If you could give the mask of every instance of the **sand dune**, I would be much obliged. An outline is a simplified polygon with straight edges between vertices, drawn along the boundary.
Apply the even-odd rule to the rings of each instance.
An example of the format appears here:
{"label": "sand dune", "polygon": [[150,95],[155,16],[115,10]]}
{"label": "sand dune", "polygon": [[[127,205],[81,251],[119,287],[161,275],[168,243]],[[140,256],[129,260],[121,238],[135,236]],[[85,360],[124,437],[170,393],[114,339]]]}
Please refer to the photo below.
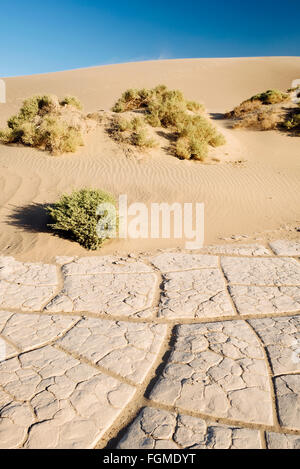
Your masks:
{"label": "sand dune", "polygon": [[[44,229],[45,221],[41,204],[54,202],[61,192],[85,186],[97,187],[108,190],[116,195],[127,194],[129,202],[205,202],[205,243],[220,243],[219,238],[242,232],[254,238],[256,233],[276,230],[282,225],[300,223],[300,140],[274,131],[262,132],[227,129],[225,121],[216,119],[214,123],[226,134],[227,145],[216,150],[216,155],[223,159],[222,163],[207,165],[192,161],[181,161],[166,152],[155,150],[143,155],[126,154],[100,128],[87,138],[86,146],[75,154],[54,157],[44,152],[18,146],[0,146],[0,253],[24,259],[51,261],[55,255],[87,255],[86,251],[75,243],[54,236]],[[151,87],[164,82],[168,87],[181,89],[188,98],[202,102],[213,116],[231,109],[241,101],[258,92],[270,88],[288,89],[295,78],[300,78],[300,58],[290,57],[274,58],[211,59],[173,60],[116,65],[7,79],[7,104],[0,104],[0,124],[4,125],[8,117],[17,111],[25,97],[41,93],[53,93],[59,96],[70,94],[77,96],[83,103],[85,111],[108,110],[125,89],[131,87]],[[117,252],[147,251],[157,248],[181,246],[178,240],[150,240],[109,241],[100,252]],[[287,231],[286,237],[294,235]]]}

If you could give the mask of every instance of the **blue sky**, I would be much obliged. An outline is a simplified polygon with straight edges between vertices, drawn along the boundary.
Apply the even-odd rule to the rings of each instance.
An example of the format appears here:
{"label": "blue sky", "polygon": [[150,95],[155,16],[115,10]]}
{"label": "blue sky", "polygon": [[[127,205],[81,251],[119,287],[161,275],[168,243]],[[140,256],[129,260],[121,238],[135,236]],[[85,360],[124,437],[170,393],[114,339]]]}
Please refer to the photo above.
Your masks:
{"label": "blue sky", "polygon": [[55,71],[106,64],[145,60],[202,57],[278,56],[285,55],[300,56],[300,0],[294,0],[180,0],[123,1],[115,0],[100,1],[90,0],[43,0],[14,0],[6,1],[0,0],[0,77]]}

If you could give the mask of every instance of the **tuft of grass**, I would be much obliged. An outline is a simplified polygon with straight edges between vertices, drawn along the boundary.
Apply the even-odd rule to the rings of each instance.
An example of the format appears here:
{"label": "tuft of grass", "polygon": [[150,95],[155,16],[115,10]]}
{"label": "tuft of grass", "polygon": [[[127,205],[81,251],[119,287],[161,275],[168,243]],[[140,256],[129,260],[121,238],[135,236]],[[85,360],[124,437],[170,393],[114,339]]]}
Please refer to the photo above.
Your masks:
{"label": "tuft of grass", "polygon": [[[47,210],[53,222],[49,226],[58,233],[77,242],[88,250],[97,250],[103,243],[107,239],[112,237],[110,233],[117,229],[118,222],[116,214],[116,202],[114,198],[111,194],[95,189],[89,189],[85,188],[78,191],[73,191],[70,195],[64,194],[60,197],[59,201],[47,207]],[[97,215],[97,210],[100,204],[107,204],[101,215]],[[104,226],[101,227],[108,230],[101,231],[100,236],[97,227],[99,223]]]}
{"label": "tuft of grass", "polygon": [[18,114],[10,117],[7,122],[8,128],[0,131],[0,141],[5,144],[14,143],[20,143],[24,145],[34,147],[51,152],[53,154],[60,154],[66,152],[74,152],[79,146],[83,145],[83,135],[85,128],[85,120],[80,111],[81,105],[77,98],[71,97],[66,97],[60,102],[56,96],[47,95],[41,96],[34,96],[25,100],[22,105]]}

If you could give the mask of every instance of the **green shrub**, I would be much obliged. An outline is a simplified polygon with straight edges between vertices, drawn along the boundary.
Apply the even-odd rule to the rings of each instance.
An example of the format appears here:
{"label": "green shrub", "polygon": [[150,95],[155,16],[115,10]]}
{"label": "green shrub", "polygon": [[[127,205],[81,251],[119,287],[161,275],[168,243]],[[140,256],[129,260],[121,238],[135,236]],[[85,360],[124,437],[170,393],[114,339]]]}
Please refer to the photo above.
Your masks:
{"label": "green shrub", "polygon": [[191,158],[203,161],[208,153],[208,146],[216,147],[226,143],[224,136],[218,132],[216,128],[210,123],[210,121],[203,116],[194,116],[186,115],[182,121],[178,123],[177,129],[178,131],[178,139],[176,145],[176,155],[182,158]]}
{"label": "green shrub", "polygon": [[186,159],[195,159],[200,161],[204,161],[207,156],[208,152],[208,146],[206,142],[198,140],[193,136],[189,137],[190,138],[184,137],[179,137],[176,143],[176,154],[179,158]]}
{"label": "green shrub", "polygon": [[132,144],[141,148],[152,148],[156,146],[157,146],[156,142],[153,138],[148,138],[147,133],[145,129],[141,129],[133,132],[131,136],[131,142]]}
{"label": "green shrub", "polygon": [[66,122],[59,118],[48,115],[44,119],[36,133],[37,139],[36,144],[34,145],[49,151],[53,154],[58,154],[66,152],[72,152],[76,151],[77,147],[84,145],[82,135],[79,129],[71,126]]}
{"label": "green shrub", "polygon": [[276,89],[271,89],[253,96],[253,97],[250,98],[251,102],[256,100],[261,101],[264,105],[280,103],[289,99],[289,94],[287,93],[282,92]]}
{"label": "green shrub", "polygon": [[[75,152],[79,145],[83,145],[84,118],[80,113],[78,108],[82,106],[77,99],[73,97],[66,97],[60,103],[57,96],[45,95],[43,96],[34,96],[25,100],[22,105],[18,114],[9,118],[7,122],[8,128],[0,131],[0,141],[5,144],[12,143],[19,143],[51,152],[53,154],[58,154],[66,152]],[[73,107],[69,110],[65,109],[66,104]]]}
{"label": "green shrub", "polygon": [[60,105],[64,106],[66,105],[70,105],[80,110],[82,110],[82,105],[80,101],[76,97],[72,96],[66,96],[60,101]]}
{"label": "green shrub", "polygon": [[234,119],[233,128],[252,128],[260,130],[270,130],[279,128],[282,122],[282,116],[281,116],[283,109],[281,104],[290,99],[289,89],[287,93],[277,90],[269,90],[255,95],[244,101],[239,105],[235,107],[232,111],[225,114],[224,117],[230,119]]}
{"label": "green shrub", "polygon": [[135,117],[131,119],[125,119],[119,116],[113,119],[109,131],[110,134],[116,141],[121,142],[128,143],[141,148],[151,148],[157,145],[154,139],[148,138],[147,132],[144,121],[141,117]]}
{"label": "green shrub", "polygon": [[203,112],[205,110],[203,105],[197,102],[193,101],[187,101],[186,103],[187,109],[193,112]]}
{"label": "green shrub", "polygon": [[[208,146],[214,146],[223,145],[225,141],[224,137],[219,133],[207,118],[200,114],[204,109],[202,105],[194,101],[187,101],[181,91],[177,90],[168,90],[165,85],[160,85],[155,88],[147,90],[127,90],[117,102],[113,109],[116,112],[122,112],[130,110],[144,109],[145,118],[147,123],[154,127],[162,127],[170,129],[173,133],[176,141],[175,146],[175,154],[181,158],[193,158],[202,160],[207,156],[208,150]],[[146,141],[145,132],[141,127],[138,133],[136,130],[131,136],[131,143],[142,147],[147,146],[152,146],[154,142],[150,140]],[[118,124],[119,132],[125,132],[132,129],[131,122],[124,120],[120,120]]]}
{"label": "green shrub", "polygon": [[140,90],[136,89],[127,89],[115,104],[112,109],[115,112],[123,112],[143,108],[141,107],[146,107],[150,99],[152,98],[153,90],[141,89]]}
{"label": "green shrub", "polygon": [[255,112],[260,110],[262,106],[266,106],[280,103],[288,100],[290,97],[289,93],[285,93],[278,90],[267,90],[267,91],[257,94],[246,100],[237,106],[231,111],[226,113],[224,117],[227,118],[238,118],[243,117],[243,115],[251,112]]}
{"label": "green shrub", "polygon": [[283,123],[283,128],[290,131],[293,131],[295,134],[300,136],[300,104],[298,104],[298,108],[293,109],[288,115]]}
{"label": "green shrub", "polygon": [[[114,198],[111,194],[95,189],[80,189],[82,190],[72,192],[70,195],[65,194],[61,196],[60,200],[51,206],[47,206],[47,210],[54,222],[48,225],[54,230],[74,240],[87,249],[94,250],[98,249],[106,239],[112,238],[110,229],[117,230],[118,221],[116,216],[116,202]],[[104,203],[111,204],[112,208],[107,210],[101,215],[97,215],[97,209],[99,205]],[[104,233],[99,237],[97,230],[97,225],[101,219],[108,230],[106,234]]]}
{"label": "green shrub", "polygon": [[172,90],[170,91],[166,91],[161,94],[160,99],[153,100],[148,106],[147,111],[147,120],[149,124],[156,127],[161,126],[167,128],[176,127],[180,119],[181,121],[187,109],[186,102],[181,92],[176,90]]}
{"label": "green shrub", "polygon": [[[124,92],[112,109],[115,112],[122,112],[144,108],[149,116],[148,115],[148,120],[151,125],[156,126],[162,125],[166,127],[169,125],[173,125],[174,119],[174,113],[179,112],[184,112],[188,110],[196,112],[201,111],[204,109],[202,105],[193,101],[186,101],[181,91],[177,90],[168,90],[165,85],[159,85],[151,89],[129,89]],[[173,116],[168,117],[169,114]]]}
{"label": "green shrub", "polygon": [[121,132],[132,131],[136,131],[144,127],[144,123],[142,119],[139,117],[135,117],[130,120],[130,119],[119,118],[115,120],[114,124],[115,124],[116,131],[117,130]]}

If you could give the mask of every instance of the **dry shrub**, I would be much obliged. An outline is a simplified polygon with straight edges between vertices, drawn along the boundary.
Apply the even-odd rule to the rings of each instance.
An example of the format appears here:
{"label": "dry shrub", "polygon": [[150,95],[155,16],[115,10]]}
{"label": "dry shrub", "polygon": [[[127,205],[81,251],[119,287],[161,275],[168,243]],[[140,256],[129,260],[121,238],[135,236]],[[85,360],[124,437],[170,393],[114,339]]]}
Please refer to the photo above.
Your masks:
{"label": "dry shrub", "polygon": [[153,95],[159,93],[162,87],[160,86],[153,89],[129,89],[125,91],[112,108],[113,112],[122,112],[139,109],[147,106],[151,99],[153,99]]}
{"label": "dry shrub", "polygon": [[251,112],[261,109],[262,105],[261,101],[257,100],[246,100],[236,107],[231,111],[225,114],[224,118],[230,119],[235,118],[239,118]]}
{"label": "dry shrub", "polygon": [[140,148],[152,148],[158,145],[157,144],[156,141],[148,136],[144,121],[141,117],[134,117],[131,119],[126,119],[118,116],[112,119],[109,131],[110,134],[114,140],[120,142],[124,143],[131,144]]}
{"label": "dry shrub", "polygon": [[64,106],[69,105],[70,105],[77,108],[77,109],[82,110],[82,105],[80,101],[76,97],[72,96],[66,96],[60,101],[60,105]]}
{"label": "dry shrub", "polygon": [[290,90],[286,93],[276,90],[267,90],[267,91],[253,96],[234,108],[233,110],[225,114],[224,117],[228,119],[233,119],[233,128],[251,128],[261,130],[270,130],[279,128],[284,120],[284,112],[283,103],[286,103],[290,98]]}
{"label": "dry shrub", "polygon": [[157,144],[155,140],[151,138],[149,138],[146,129],[141,129],[133,132],[131,136],[131,143],[136,146],[142,148],[153,148],[157,146]]}
{"label": "dry shrub", "polygon": [[[208,118],[203,115],[204,107],[200,104],[194,101],[187,101],[181,91],[177,90],[168,90],[166,86],[161,85],[155,88],[147,90],[127,90],[117,102],[113,109],[116,112],[123,112],[129,110],[144,109],[145,121],[153,127],[162,127],[170,129],[173,134],[176,141],[175,146],[175,152],[176,156],[187,159],[192,158],[203,161],[206,157],[208,153],[208,147],[222,145],[226,142],[223,136],[219,134]],[[120,120],[117,125],[119,126],[117,137],[122,132],[130,130],[131,123],[125,120]],[[131,142],[140,146],[144,146],[145,136],[141,129],[139,135],[135,134]]]}
{"label": "dry shrub", "polygon": [[170,122],[174,123],[174,114],[180,112],[184,112],[188,110],[195,112],[200,112],[204,110],[203,106],[201,104],[194,101],[186,101],[181,91],[177,90],[170,90],[164,85],[158,85],[157,87],[150,89],[130,89],[125,91],[114,106],[112,110],[115,112],[122,112],[141,109],[145,109],[149,117],[149,123],[154,126],[168,126]]}
{"label": "dry shrub", "polygon": [[195,159],[204,161],[208,154],[209,146],[215,147],[220,146],[226,143],[223,135],[218,132],[208,119],[203,116],[194,116],[186,115],[182,121],[177,123],[177,130],[176,155],[181,158],[190,159]]}
{"label": "dry shrub", "polygon": [[264,131],[268,130],[272,130],[276,129],[282,120],[281,115],[273,110],[261,110],[255,113],[250,113],[243,118],[236,121],[233,126],[235,128],[251,128]]}
{"label": "dry shrub", "polygon": [[280,91],[276,89],[271,89],[253,96],[249,99],[253,101],[258,100],[263,104],[265,105],[274,104],[280,103],[288,100],[290,96],[289,97],[289,93],[287,93]]}
{"label": "dry shrub", "polygon": [[283,123],[283,128],[289,131],[292,131],[295,135],[300,136],[300,104],[298,104],[298,108],[295,108],[288,113],[284,122]]}
{"label": "dry shrub", "polygon": [[53,154],[60,154],[66,152],[74,152],[80,146],[84,144],[83,140],[83,136],[93,127],[80,110],[81,105],[77,98],[68,96],[59,101],[57,97],[53,95],[46,95],[42,96],[35,96],[25,100],[18,114],[11,117],[7,122],[8,128],[0,131],[0,141],[5,144],[14,143],[20,143],[27,146],[35,147],[42,150],[48,151]]}

